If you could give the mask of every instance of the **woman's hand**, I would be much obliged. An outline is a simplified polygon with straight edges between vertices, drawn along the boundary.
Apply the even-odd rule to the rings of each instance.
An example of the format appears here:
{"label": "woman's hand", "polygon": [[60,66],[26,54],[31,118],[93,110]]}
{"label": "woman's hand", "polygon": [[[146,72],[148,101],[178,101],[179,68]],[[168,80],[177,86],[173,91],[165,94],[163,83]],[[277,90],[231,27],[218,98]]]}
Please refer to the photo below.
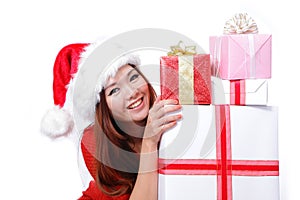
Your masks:
{"label": "woman's hand", "polygon": [[176,113],[171,114],[171,112],[177,111],[181,109],[181,107],[176,100],[161,100],[159,95],[155,101],[152,107],[149,112],[143,138],[140,154],[140,160],[139,171],[135,185],[129,200],[142,199],[157,200],[158,190],[158,176],[157,172],[158,166],[158,144],[160,140],[163,133],[169,129],[175,126],[178,120],[182,118],[181,114]]}
{"label": "woman's hand", "polygon": [[161,100],[160,96],[158,96],[149,112],[146,127],[145,127],[143,143],[146,142],[156,147],[157,149],[157,145],[160,140],[163,133],[177,124],[177,120],[180,120],[182,117],[182,115],[177,113],[171,114],[170,113],[181,109],[181,105],[179,105],[177,100],[170,99],[166,100]]}

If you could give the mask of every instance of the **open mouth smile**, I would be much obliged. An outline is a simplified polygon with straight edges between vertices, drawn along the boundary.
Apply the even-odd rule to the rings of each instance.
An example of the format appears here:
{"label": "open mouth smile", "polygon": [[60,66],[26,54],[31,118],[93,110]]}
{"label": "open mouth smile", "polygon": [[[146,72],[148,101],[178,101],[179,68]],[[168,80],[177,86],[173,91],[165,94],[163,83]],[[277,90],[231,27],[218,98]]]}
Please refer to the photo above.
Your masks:
{"label": "open mouth smile", "polygon": [[126,108],[130,109],[134,109],[141,105],[143,101],[143,98],[141,98],[131,104]]}

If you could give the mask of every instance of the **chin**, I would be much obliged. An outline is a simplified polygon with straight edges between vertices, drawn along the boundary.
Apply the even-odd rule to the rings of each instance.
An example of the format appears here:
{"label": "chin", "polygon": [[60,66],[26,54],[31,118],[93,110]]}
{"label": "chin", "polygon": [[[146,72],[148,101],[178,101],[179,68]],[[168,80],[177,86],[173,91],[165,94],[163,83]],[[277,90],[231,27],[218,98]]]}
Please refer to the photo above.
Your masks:
{"label": "chin", "polygon": [[145,114],[140,113],[140,115],[138,116],[131,116],[131,119],[135,122],[145,122],[146,121],[148,116],[148,112],[145,112]]}
{"label": "chin", "polygon": [[135,124],[139,125],[140,126],[145,126],[147,122],[147,118],[145,118],[141,120],[133,120]]}

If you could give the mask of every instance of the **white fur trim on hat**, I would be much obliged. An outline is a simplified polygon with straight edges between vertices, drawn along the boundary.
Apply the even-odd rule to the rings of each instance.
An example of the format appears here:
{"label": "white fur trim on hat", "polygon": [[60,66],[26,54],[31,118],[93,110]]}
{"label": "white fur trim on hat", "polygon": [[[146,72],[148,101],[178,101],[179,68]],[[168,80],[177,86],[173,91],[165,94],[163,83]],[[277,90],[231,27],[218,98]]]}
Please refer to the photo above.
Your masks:
{"label": "white fur trim on hat", "polygon": [[140,66],[141,62],[139,57],[137,55],[131,54],[127,54],[129,55],[122,56],[111,64],[112,65],[108,65],[103,71],[101,75],[98,80],[98,83],[95,88],[95,95],[98,103],[99,101],[100,103],[100,98],[99,94],[103,88],[106,84],[109,78],[115,76],[119,68],[128,64],[131,64],[136,66],[136,67]]}

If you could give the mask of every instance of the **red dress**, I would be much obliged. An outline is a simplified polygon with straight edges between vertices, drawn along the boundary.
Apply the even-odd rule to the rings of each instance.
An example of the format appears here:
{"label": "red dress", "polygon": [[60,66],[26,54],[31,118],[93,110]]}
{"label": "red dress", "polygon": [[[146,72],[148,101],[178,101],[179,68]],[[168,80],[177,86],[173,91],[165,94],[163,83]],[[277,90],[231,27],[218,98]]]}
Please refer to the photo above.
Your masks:
{"label": "red dress", "polygon": [[98,188],[95,182],[96,181],[91,181],[87,190],[83,192],[83,195],[77,200],[128,200],[130,196],[128,194],[120,196],[112,197],[105,194],[99,189]]}
{"label": "red dress", "polygon": [[[94,134],[93,129],[94,128],[90,127],[85,130],[81,142],[81,148],[84,160],[87,167],[90,173],[95,180],[96,170],[95,159],[93,155],[94,155],[95,149],[95,138]],[[83,192],[83,195],[77,200],[128,200],[130,196],[131,195],[127,194],[119,196],[112,197],[105,194],[98,188],[96,183],[95,181],[91,181],[88,188]]]}

